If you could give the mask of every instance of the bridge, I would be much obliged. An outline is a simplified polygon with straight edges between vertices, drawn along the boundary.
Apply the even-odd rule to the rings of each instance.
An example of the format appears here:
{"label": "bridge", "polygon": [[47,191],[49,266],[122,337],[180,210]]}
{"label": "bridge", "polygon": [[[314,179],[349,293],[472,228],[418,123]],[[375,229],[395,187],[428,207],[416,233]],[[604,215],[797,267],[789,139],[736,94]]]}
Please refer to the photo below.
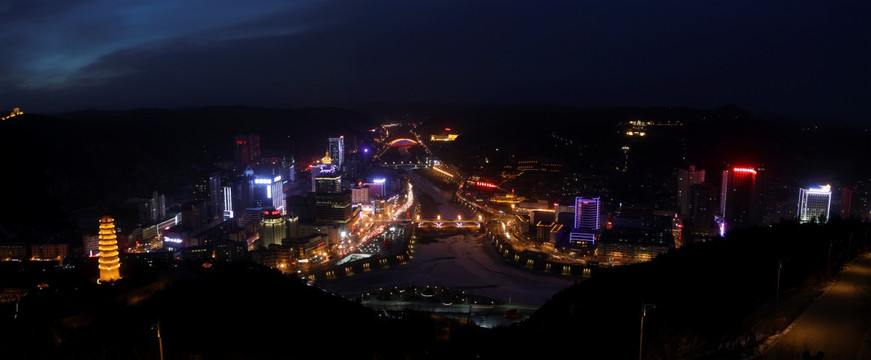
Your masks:
{"label": "bridge", "polygon": [[408,219],[397,220],[389,219],[374,219],[373,222],[385,224],[389,223],[393,224],[398,223],[411,224],[415,229],[430,230],[441,230],[441,232],[450,232],[462,230],[482,230],[485,222],[479,215],[478,220],[464,220],[460,219],[456,220],[428,219],[419,219],[414,220]]}
{"label": "bridge", "polygon": [[412,169],[424,168],[432,166],[432,157],[425,145],[417,134],[413,132],[411,125],[399,125],[395,126],[385,127],[387,136],[382,140],[382,146],[375,157],[381,167]]}

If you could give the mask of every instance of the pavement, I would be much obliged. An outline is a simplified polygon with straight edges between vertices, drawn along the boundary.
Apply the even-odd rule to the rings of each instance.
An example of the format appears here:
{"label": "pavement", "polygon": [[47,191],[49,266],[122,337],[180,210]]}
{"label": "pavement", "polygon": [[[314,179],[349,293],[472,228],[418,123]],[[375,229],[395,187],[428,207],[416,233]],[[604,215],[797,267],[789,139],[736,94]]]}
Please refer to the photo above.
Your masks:
{"label": "pavement", "polygon": [[865,254],[850,262],[837,280],[826,288],[823,294],[813,303],[791,324],[780,334],[772,337],[770,346],[756,359],[762,360],[805,359],[825,360],[832,359],[871,359],[871,254]]}

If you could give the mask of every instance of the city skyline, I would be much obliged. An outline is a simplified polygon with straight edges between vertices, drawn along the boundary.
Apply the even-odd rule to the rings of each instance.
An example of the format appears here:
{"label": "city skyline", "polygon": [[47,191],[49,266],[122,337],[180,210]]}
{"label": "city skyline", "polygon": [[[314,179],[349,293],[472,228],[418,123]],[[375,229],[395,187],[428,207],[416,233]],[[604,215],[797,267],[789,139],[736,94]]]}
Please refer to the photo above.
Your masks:
{"label": "city skyline", "polygon": [[815,2],[773,1],[437,1],[372,0],[132,1],[90,0],[66,2],[12,0],[0,5],[0,170],[0,353],[0,357],[62,359],[269,359],[315,355],[326,358],[501,360],[573,357],[584,359],[725,359],[844,358],[871,354],[871,150],[871,2],[856,0]]}
{"label": "city skyline", "polygon": [[[4,194],[24,194],[0,219],[0,266],[3,294],[2,313],[24,319],[0,324],[0,332],[55,319],[53,313],[37,310],[32,301],[60,301],[59,307],[95,324],[82,332],[68,316],[52,344],[38,351],[48,357],[84,346],[81,352],[151,353],[153,336],[145,333],[158,320],[158,341],[166,337],[169,354],[223,352],[236,346],[215,340],[229,328],[267,328],[240,303],[277,303],[282,296],[293,297],[291,321],[308,325],[273,332],[277,337],[304,336],[319,326],[334,326],[337,320],[309,321],[305,318],[325,318],[319,307],[328,298],[330,317],[338,319],[359,311],[370,312],[372,321],[393,330],[408,329],[416,314],[429,314],[441,326],[461,326],[464,332],[430,339],[416,326],[406,331],[425,343],[407,349],[388,346],[355,348],[354,352],[398,353],[436,346],[453,358],[505,358],[488,333],[502,336],[590,339],[580,351],[593,357],[624,357],[636,336],[660,336],[670,343],[692,335],[705,340],[687,353],[718,352],[728,359],[750,351],[803,314],[803,307],[835,306],[847,317],[858,311],[839,302],[811,301],[824,291],[814,285],[833,278],[848,261],[865,261],[871,206],[871,178],[864,167],[851,176],[834,166],[833,185],[809,190],[803,185],[816,182],[810,172],[785,173],[742,162],[687,164],[689,155],[711,147],[722,160],[734,157],[715,143],[736,144],[724,123],[753,121],[761,128],[774,125],[798,138],[865,139],[862,131],[846,138],[839,127],[807,128],[789,122],[768,123],[731,107],[716,112],[672,110],[643,121],[621,109],[587,124],[588,132],[533,123],[561,115],[580,120],[585,114],[511,108],[473,114],[486,120],[477,127],[447,127],[436,118],[384,123],[360,133],[326,125],[320,131],[300,130],[295,123],[256,116],[263,128],[200,126],[195,111],[149,113],[173,124],[181,113],[195,131],[174,131],[183,141],[147,135],[152,124],[111,121],[132,114],[91,112],[76,120],[24,113],[2,123],[5,149],[30,149],[28,158],[4,157],[4,163],[44,167],[46,174],[65,173],[59,165],[74,165],[68,177],[48,176],[35,183],[33,177],[2,177]],[[805,162],[808,153],[847,163],[863,159],[843,156],[836,147],[822,153],[813,148],[790,153],[782,167]],[[77,337],[100,339],[113,328],[130,328],[115,347],[92,346]],[[103,316],[79,309],[71,297],[84,299],[106,313],[145,310],[140,316]],[[638,333],[635,301],[657,304]],[[276,341],[264,341],[237,353],[281,353]],[[84,157],[72,161],[51,148],[68,149],[85,144]],[[199,312],[222,314],[220,324],[200,328]],[[289,144],[308,138],[315,144],[306,151],[320,160],[295,152]],[[823,348],[828,352],[859,344],[842,336]],[[660,341],[636,347],[641,354],[669,351]],[[51,195],[72,186],[84,203]],[[664,319],[687,326],[689,332],[670,335]],[[128,301],[120,307],[102,305],[101,293]],[[33,329],[35,337],[15,342],[28,345],[43,341],[46,331]],[[99,159],[100,171],[73,172],[89,165],[88,158]],[[576,326],[576,316],[600,324],[594,330]],[[697,314],[710,305],[723,309],[700,320]],[[94,128],[104,129],[96,139],[76,135]],[[142,139],[121,147],[115,139],[129,139],[131,133]],[[776,292],[771,289],[773,262],[778,262]],[[113,196],[100,195],[100,186],[116,186]],[[150,182],[148,173],[167,175],[162,182]],[[51,216],[32,217],[31,205]],[[165,151],[167,162],[148,160]],[[824,326],[841,328],[840,321],[826,320]],[[505,112],[525,115],[507,122]],[[210,109],[204,121],[220,121]],[[851,264],[846,277],[861,276]],[[510,352],[537,353],[534,346]],[[195,295],[181,289],[203,286]],[[685,299],[703,295],[704,304]],[[745,320],[758,330],[743,329]],[[260,110],[245,108],[245,117]],[[21,191],[27,183],[36,193]]]}

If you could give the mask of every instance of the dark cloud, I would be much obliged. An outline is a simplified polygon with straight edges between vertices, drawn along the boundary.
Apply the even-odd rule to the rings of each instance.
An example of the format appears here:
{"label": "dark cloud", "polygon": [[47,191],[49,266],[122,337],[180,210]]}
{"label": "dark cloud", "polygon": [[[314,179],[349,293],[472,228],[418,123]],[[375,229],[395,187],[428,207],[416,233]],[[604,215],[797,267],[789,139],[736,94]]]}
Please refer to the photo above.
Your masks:
{"label": "dark cloud", "polygon": [[[187,28],[175,24],[155,38],[104,48],[105,52],[61,74],[62,87],[22,91],[13,65],[0,65],[0,96],[21,102],[11,105],[56,111],[84,108],[173,107],[230,104],[281,106],[339,105],[376,101],[549,102],[576,105],[659,105],[717,107],[730,102],[757,111],[871,121],[871,68],[871,31],[864,24],[871,5],[861,2],[620,1],[604,2],[439,1],[435,2],[378,1],[331,1],[323,2],[298,2],[296,6],[251,13],[247,17]],[[116,25],[109,24],[104,28],[72,27],[83,37],[112,30]],[[129,29],[129,19],[117,24]],[[0,47],[12,40],[0,38]]]}

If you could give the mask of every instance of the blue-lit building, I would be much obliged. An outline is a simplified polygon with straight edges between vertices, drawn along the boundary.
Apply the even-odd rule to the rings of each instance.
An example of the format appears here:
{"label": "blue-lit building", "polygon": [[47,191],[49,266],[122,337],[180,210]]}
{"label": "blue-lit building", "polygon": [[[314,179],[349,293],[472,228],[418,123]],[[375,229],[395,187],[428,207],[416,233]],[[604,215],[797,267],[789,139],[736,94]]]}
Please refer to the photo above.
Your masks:
{"label": "blue-lit building", "polygon": [[574,226],[572,230],[569,234],[569,247],[590,248],[594,247],[597,239],[600,226],[600,216],[601,210],[599,197],[589,198],[579,196],[575,198],[574,217]]}

